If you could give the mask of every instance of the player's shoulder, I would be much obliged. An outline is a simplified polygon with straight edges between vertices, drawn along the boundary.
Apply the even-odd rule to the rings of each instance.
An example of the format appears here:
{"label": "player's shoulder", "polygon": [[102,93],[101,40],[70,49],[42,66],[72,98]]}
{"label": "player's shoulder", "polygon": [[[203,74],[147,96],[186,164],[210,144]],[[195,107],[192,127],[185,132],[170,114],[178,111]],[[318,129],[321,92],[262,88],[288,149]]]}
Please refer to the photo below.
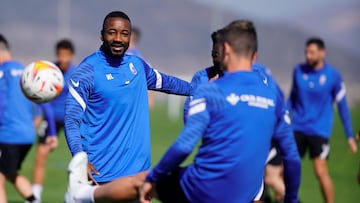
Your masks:
{"label": "player's shoulder", "polygon": [[25,67],[24,65],[17,61],[11,60],[9,61],[7,61],[1,64],[2,69],[4,70],[19,69],[24,69]]}
{"label": "player's shoulder", "polygon": [[208,77],[208,70],[210,67],[206,68],[204,68],[196,72],[195,73],[192,78],[192,81],[203,81],[203,80],[207,81],[209,80]]}
{"label": "player's shoulder", "polygon": [[252,66],[253,70],[261,72],[267,75],[271,76],[271,72],[269,68],[262,64],[258,63],[254,63]]}
{"label": "player's shoulder", "polygon": [[126,52],[124,56],[123,57],[123,61],[126,63],[130,63],[128,64],[132,63],[133,64],[135,68],[141,67],[144,68],[146,66],[150,68],[151,66],[141,57],[140,56],[127,53]]}
{"label": "player's shoulder", "polygon": [[325,62],[325,65],[326,71],[330,73],[330,74],[341,75],[340,71],[335,67],[330,64]]}

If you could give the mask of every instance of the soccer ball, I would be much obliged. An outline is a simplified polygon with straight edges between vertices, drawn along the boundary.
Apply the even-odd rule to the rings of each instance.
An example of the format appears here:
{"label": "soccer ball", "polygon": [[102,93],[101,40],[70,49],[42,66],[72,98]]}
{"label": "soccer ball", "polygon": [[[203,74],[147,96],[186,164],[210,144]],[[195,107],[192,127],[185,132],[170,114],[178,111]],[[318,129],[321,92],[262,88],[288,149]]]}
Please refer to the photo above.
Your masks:
{"label": "soccer ball", "polygon": [[52,100],[58,96],[61,92],[63,88],[64,84],[64,80],[63,75],[59,68],[54,64],[48,61],[43,60],[39,61],[33,62],[26,66],[22,74],[20,83],[22,91],[27,98],[32,101],[36,103],[44,103]]}

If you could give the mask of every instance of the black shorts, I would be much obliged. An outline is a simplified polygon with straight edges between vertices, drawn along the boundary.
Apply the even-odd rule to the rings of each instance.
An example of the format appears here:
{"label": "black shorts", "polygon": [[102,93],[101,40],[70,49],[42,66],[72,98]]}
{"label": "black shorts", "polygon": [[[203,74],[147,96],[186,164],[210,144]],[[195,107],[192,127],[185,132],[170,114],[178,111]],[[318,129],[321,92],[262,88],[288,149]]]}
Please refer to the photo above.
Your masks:
{"label": "black shorts", "polygon": [[[38,143],[43,144],[47,143],[46,142],[48,126],[48,124],[46,120],[42,120],[39,126],[38,127],[37,131],[38,139]],[[59,131],[64,128],[64,122],[62,121],[57,121],[55,122],[56,128],[57,136],[59,135]]]}
{"label": "black shorts", "polygon": [[156,183],[156,188],[158,196],[158,197],[162,203],[189,203],[181,187],[180,182],[180,175],[183,168],[178,168],[171,173],[163,179],[160,181]]}
{"label": "black shorts", "polygon": [[281,166],[282,162],[282,158],[280,152],[280,151],[277,146],[273,143],[272,143],[270,151],[268,156],[268,160],[267,164],[269,164],[275,166]]}
{"label": "black shorts", "polygon": [[329,140],[325,138],[318,135],[307,135],[303,133],[299,132],[294,132],[298,150],[300,157],[303,158],[306,152],[307,148],[309,148],[310,153],[310,157],[311,159],[318,158],[323,159],[327,159],[329,155],[330,149]]}
{"label": "black shorts", "polygon": [[16,175],[19,170],[21,169],[21,165],[32,146],[31,144],[10,144],[0,143],[0,172],[7,175]]}

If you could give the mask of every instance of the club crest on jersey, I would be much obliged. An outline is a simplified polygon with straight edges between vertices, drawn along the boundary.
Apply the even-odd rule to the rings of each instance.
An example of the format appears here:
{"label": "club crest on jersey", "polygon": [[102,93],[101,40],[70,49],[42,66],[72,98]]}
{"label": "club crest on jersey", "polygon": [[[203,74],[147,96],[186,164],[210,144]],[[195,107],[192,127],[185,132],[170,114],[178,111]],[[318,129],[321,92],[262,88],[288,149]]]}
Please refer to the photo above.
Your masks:
{"label": "club crest on jersey", "polygon": [[321,86],[324,85],[327,79],[325,75],[323,74],[322,74],[319,79],[319,83]]}
{"label": "club crest on jersey", "polygon": [[137,71],[134,65],[132,64],[134,63],[129,63],[129,67],[131,72],[135,75],[137,74]]}
{"label": "club crest on jersey", "polygon": [[305,72],[302,76],[304,80],[308,80],[308,74],[305,74]]}

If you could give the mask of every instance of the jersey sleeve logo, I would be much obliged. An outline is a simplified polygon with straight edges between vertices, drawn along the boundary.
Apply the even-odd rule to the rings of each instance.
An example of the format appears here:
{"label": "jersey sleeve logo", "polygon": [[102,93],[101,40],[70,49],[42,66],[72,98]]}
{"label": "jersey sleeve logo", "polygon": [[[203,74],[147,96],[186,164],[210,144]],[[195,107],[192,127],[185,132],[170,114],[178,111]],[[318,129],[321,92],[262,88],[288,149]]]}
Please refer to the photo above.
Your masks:
{"label": "jersey sleeve logo", "polygon": [[79,87],[79,81],[75,82],[74,80],[70,79],[70,81],[74,87]]}

